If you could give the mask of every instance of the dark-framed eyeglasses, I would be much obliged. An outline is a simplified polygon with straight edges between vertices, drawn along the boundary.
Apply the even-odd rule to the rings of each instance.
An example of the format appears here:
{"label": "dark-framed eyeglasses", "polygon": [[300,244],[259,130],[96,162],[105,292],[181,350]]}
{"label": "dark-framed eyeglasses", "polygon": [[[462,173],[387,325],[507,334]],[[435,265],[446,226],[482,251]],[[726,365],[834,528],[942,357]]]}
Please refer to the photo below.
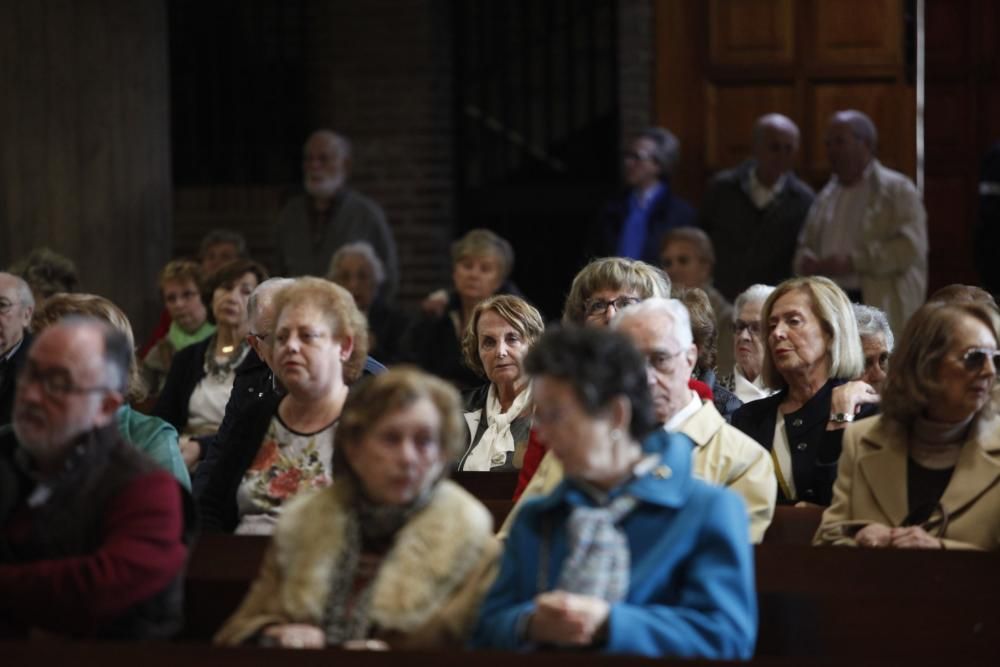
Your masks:
{"label": "dark-framed eyeglasses", "polygon": [[63,398],[71,394],[99,393],[113,391],[112,388],[102,385],[87,387],[76,384],[68,370],[60,367],[46,369],[42,369],[29,359],[21,370],[18,377],[18,383],[23,386],[33,382],[38,382],[44,392],[51,397],[58,398]]}
{"label": "dark-framed eyeglasses", "polygon": [[976,372],[981,371],[988,357],[991,360],[994,370],[1000,369],[1000,351],[995,349],[983,348],[973,348],[966,351],[960,359],[965,369],[970,372]]}
{"label": "dark-framed eyeglasses", "polygon": [[751,336],[759,339],[761,331],[761,325],[759,321],[745,321],[737,319],[733,324],[733,332],[734,336],[739,336],[744,330],[748,331]]}
{"label": "dark-framed eyeglasses", "polygon": [[596,299],[588,300],[585,304],[585,310],[587,317],[594,317],[602,315],[606,312],[609,306],[614,306],[615,310],[619,311],[629,306],[639,303],[641,299],[637,297],[629,296],[620,296],[612,300]]}

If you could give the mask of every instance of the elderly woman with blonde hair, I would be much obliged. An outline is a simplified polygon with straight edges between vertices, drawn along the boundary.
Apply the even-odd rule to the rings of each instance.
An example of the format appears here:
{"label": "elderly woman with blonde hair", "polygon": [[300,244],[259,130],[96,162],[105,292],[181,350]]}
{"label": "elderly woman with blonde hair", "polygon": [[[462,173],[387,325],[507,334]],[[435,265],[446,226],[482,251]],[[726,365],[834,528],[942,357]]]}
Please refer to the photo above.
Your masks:
{"label": "elderly woman with blonde hair", "polygon": [[351,384],[361,376],[367,353],[367,324],[347,290],[321,278],[305,277],[275,293],[273,304],[275,319],[271,345],[273,370],[286,394],[268,394],[260,399],[259,409],[232,426],[225,447],[208,478],[199,503],[205,530],[270,535],[285,503],[300,492],[329,486],[332,478],[331,461],[334,450],[335,430]]}
{"label": "elderly woman with blonde hair", "polygon": [[157,417],[146,415],[132,408],[133,404],[141,403],[145,399],[147,390],[135,354],[134,334],[130,322],[124,312],[111,301],[99,295],[84,293],[56,293],[49,296],[35,312],[31,324],[32,333],[37,334],[65,317],[72,316],[92,317],[105,321],[124,336],[132,350],[125,401],[115,414],[118,431],[126,441],[132,443],[173,475],[187,489],[191,489],[191,480],[178,445],[178,434],[175,428],[165,421]]}
{"label": "elderly woman with blonde hair", "polygon": [[220,644],[254,643],[291,648],[319,648],[325,646],[405,649],[461,646],[474,620],[480,599],[491,581],[498,550],[489,513],[481,503],[445,477],[451,463],[463,449],[465,442],[457,392],[444,382],[415,369],[395,369],[366,381],[347,399],[337,430],[337,446],[334,456],[335,485],[296,500],[283,513],[257,579],[241,606],[214,638]]}
{"label": "elderly woman with blonde hair", "polygon": [[532,403],[528,378],[523,368],[523,358],[544,331],[544,323],[540,313],[522,298],[510,295],[498,295],[481,302],[473,311],[462,342],[466,364],[488,380],[487,384],[463,394],[464,412],[469,432],[468,446],[458,463],[458,469],[469,471],[513,470],[522,468],[531,427]]}
{"label": "elderly woman with blonde hair", "polygon": [[822,277],[792,278],[778,286],[764,304],[760,319],[766,332],[767,348],[762,370],[765,385],[778,391],[772,396],[746,404],[734,414],[732,424],[749,435],[771,452],[779,485],[779,503],[804,503],[824,506],[830,503],[844,427],[847,423],[871,413],[870,403],[879,399],[867,384],[844,384],[862,374],[863,359],[859,336],[851,304],[843,291],[831,280]]}
{"label": "elderly woman with blonde hair", "polygon": [[831,506],[825,512],[814,543],[874,548],[1000,549],[1000,418],[996,410],[996,377],[1000,356],[1000,316],[992,306],[971,302],[931,302],[921,307],[908,321],[888,371],[881,415],[847,427]]}
{"label": "elderly woman with blonde hair", "polygon": [[575,277],[564,305],[563,322],[586,326],[607,326],[616,313],[628,306],[652,297],[669,298],[671,286],[670,278],[661,270],[642,261],[617,257],[608,257],[591,261]]}

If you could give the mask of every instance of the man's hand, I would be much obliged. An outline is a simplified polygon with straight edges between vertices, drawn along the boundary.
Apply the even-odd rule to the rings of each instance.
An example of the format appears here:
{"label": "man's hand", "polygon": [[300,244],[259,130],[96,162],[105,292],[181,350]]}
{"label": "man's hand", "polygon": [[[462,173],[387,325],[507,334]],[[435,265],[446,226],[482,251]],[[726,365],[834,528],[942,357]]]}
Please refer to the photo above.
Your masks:
{"label": "man's hand", "polygon": [[538,595],[535,599],[536,608],[528,627],[528,635],[534,642],[576,646],[587,646],[594,642],[598,631],[607,619],[611,607],[606,601],[596,597],[573,594],[562,591],[554,591]]}

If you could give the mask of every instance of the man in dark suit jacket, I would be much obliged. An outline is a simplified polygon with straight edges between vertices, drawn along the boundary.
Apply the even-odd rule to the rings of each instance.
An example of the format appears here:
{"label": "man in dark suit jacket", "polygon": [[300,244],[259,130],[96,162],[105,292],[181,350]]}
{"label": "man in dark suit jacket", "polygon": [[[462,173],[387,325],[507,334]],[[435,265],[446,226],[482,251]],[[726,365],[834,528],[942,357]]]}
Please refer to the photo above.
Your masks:
{"label": "man in dark suit jacket", "polygon": [[0,426],[11,422],[17,375],[24,362],[31,340],[28,328],[34,309],[34,300],[30,289],[26,282],[16,275],[0,272]]}
{"label": "man in dark suit jacket", "polygon": [[591,251],[594,256],[618,256],[641,260],[658,267],[663,236],[673,228],[694,225],[694,210],[690,204],[672,193],[669,178],[679,159],[680,143],[674,135],[663,128],[653,127],[645,130],[633,139],[629,149],[624,154],[624,180],[628,190],[620,197],[607,204],[591,242]]}

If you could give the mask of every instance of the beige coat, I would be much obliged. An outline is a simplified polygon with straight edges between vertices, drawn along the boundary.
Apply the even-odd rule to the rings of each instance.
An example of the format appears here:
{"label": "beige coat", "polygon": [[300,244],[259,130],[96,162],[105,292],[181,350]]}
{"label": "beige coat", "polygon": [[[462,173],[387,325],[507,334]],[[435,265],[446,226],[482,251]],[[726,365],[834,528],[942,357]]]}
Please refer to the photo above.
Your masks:
{"label": "beige coat", "polygon": [[[750,538],[753,543],[760,543],[773,517],[777,494],[777,484],[772,461],[767,451],[751,438],[727,424],[712,402],[702,400],[702,407],[683,424],[678,432],[688,436],[694,443],[692,475],[698,479],[729,488],[742,496],[747,507],[750,526]],[[547,494],[561,482],[564,475],[562,467],[554,456],[547,452],[534,475],[505,521],[499,535],[503,539],[509,531],[516,511],[522,502],[529,498]]]}
{"label": "beige coat", "polygon": [[[899,335],[909,317],[926,299],[928,246],[926,215],[919,191],[905,175],[882,166],[877,160],[873,160],[872,168],[868,173],[870,196],[861,233],[851,257],[861,281],[861,292],[865,303],[886,311],[892,329]],[[818,257],[826,256],[820,242],[823,225],[833,223],[833,210],[839,185],[834,177],[814,200],[800,235],[794,262],[796,272],[800,272],[800,263],[807,251]]]}
{"label": "beige coat", "polygon": [[[813,543],[855,546],[854,534],[869,523],[879,523],[892,527],[900,526],[908,514],[907,491],[908,448],[905,435],[896,427],[876,416],[850,425],[845,432],[832,503],[824,514]],[[969,439],[963,446],[953,475],[940,501],[949,518],[942,537],[946,548],[994,550],[1000,548],[1000,416],[978,419],[973,425]],[[942,515],[940,509],[932,515],[928,532],[937,537]]]}
{"label": "beige coat", "polygon": [[[499,551],[489,512],[473,496],[447,479],[439,483],[428,506],[418,513],[402,528],[375,576],[369,613],[377,637],[388,642],[393,648],[426,648],[462,645],[478,612],[478,606],[493,579]],[[269,624],[304,623],[322,627],[332,576],[342,553],[346,519],[344,494],[335,486],[295,501],[284,510],[257,578],[241,606],[216,635],[214,642],[231,646],[242,643]]]}

